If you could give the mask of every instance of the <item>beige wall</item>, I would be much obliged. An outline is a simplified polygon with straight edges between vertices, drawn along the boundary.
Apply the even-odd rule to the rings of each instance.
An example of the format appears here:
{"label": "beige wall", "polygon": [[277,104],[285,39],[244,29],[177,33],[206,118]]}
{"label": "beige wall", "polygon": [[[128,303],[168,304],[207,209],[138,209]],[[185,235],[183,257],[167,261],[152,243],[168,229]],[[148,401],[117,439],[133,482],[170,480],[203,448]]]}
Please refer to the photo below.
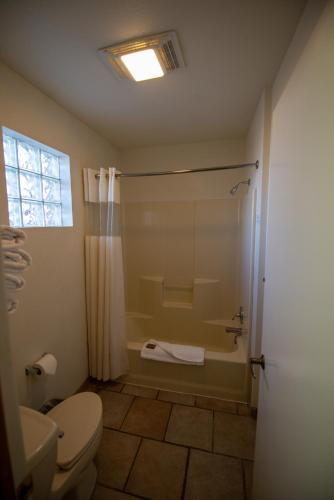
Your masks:
{"label": "beige wall", "polygon": [[[238,163],[244,161],[244,140],[223,140],[221,141],[193,143],[167,146],[150,147],[122,150],[121,156],[122,170],[126,172],[166,170],[196,168]],[[215,199],[227,196],[229,191],[236,179],[240,179],[243,174],[239,171],[228,171],[224,172],[217,172],[170,176],[135,179],[122,179],[122,201],[163,201],[205,199]]]}
{"label": "beige wall", "polygon": [[[37,407],[48,397],[66,397],[78,388],[87,376],[86,323],[85,313],[83,233],[84,215],[81,172],[83,167],[95,167],[113,164],[118,165],[119,156],[118,151],[105,140],[37,89],[7,67],[0,64],[0,124],[17,131],[69,155],[71,163],[72,191],[74,228],[38,228],[26,230],[28,241],[26,247],[33,257],[33,265],[26,275],[27,286],[19,295],[20,303],[18,310],[10,319],[10,330],[13,358],[18,384],[20,402]],[[56,355],[59,365],[56,376],[43,380],[33,381],[24,374],[25,365],[34,361],[45,352],[51,352]],[[1,157],[1,177],[0,181],[1,199],[4,200],[5,189]],[[2,201],[1,210],[1,223],[6,222],[6,205]]]}
{"label": "beige wall", "polygon": [[[123,239],[126,271],[127,306],[129,311],[152,314],[161,321],[160,332],[164,327],[165,315],[171,316],[173,309],[187,309],[187,314],[192,316],[194,320],[207,320],[230,319],[237,308],[237,289],[239,234],[239,198],[223,198],[215,200],[144,202],[124,203]],[[156,304],[156,296],[160,297]]]}

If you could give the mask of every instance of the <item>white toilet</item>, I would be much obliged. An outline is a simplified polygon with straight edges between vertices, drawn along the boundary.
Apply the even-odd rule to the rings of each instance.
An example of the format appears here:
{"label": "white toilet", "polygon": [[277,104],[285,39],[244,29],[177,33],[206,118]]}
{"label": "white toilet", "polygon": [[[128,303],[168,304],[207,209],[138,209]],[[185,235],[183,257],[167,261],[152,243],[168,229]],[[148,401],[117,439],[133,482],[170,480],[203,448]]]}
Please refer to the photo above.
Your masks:
{"label": "white toilet", "polygon": [[100,398],[97,394],[90,392],[84,392],[75,395],[65,400],[45,415],[26,407],[20,407],[23,437],[27,463],[27,473],[32,479],[32,500],[88,500],[92,494],[95,486],[97,473],[93,460],[98,448],[102,434],[102,403]]}

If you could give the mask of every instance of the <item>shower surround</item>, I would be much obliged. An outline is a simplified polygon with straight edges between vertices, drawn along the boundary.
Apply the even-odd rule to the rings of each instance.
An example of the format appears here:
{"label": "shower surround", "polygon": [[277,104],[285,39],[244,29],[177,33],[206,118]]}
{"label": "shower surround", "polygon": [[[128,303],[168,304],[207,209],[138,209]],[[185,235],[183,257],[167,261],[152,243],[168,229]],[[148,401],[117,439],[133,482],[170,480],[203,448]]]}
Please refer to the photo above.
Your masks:
{"label": "shower surround", "polygon": [[[126,380],[147,385],[158,385],[164,388],[210,395],[243,401],[247,396],[246,339],[238,339],[224,330],[228,326],[240,326],[239,320],[230,320],[240,305],[240,282],[241,256],[243,198],[228,198],[181,201],[124,202],[122,214],[127,307],[127,329],[130,372]],[[166,364],[139,358],[143,342],[151,338],[175,343],[202,346],[206,348],[206,358],[204,367]]]}

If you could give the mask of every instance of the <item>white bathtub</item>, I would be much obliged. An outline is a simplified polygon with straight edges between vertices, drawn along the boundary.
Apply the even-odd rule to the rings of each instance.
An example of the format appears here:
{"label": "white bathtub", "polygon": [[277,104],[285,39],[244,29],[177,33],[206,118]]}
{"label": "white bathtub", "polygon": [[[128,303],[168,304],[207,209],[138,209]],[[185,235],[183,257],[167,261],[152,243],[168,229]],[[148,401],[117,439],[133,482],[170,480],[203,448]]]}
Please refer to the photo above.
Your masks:
{"label": "white bathtub", "polygon": [[[141,358],[140,353],[143,343],[151,338],[177,343],[190,344],[189,339],[179,335],[177,339],[165,336],[147,335],[147,328],[140,328],[140,323],[145,322],[145,317],[129,317],[128,329],[130,338],[128,342],[128,349],[130,368],[130,373],[121,380],[131,383],[151,387],[157,387],[162,389],[209,396],[238,401],[247,401],[248,389],[248,377],[247,360],[245,348],[245,339],[238,338],[235,344],[233,335],[226,333],[223,325],[211,324],[205,325],[207,343],[197,342],[192,345],[202,345],[206,349],[204,366],[197,366],[165,363]],[[217,338],[216,342],[212,341]]]}

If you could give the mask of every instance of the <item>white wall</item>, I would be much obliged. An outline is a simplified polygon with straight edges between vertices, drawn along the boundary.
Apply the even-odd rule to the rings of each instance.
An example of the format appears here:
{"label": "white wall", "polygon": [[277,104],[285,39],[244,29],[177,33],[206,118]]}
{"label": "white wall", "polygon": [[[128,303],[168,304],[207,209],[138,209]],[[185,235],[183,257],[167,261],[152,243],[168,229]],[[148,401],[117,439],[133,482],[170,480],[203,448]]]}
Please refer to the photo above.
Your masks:
{"label": "white wall", "polygon": [[[10,319],[10,330],[13,358],[18,384],[20,402],[38,407],[44,399],[52,397],[66,397],[75,391],[83,382],[87,376],[86,321],[84,282],[84,252],[83,247],[84,213],[81,172],[83,167],[107,166],[112,163],[118,165],[119,156],[118,151],[105,140],[57,104],[3,64],[0,64],[0,124],[17,131],[69,155],[71,163],[72,191],[74,228],[36,228],[26,229],[28,240],[26,247],[33,257],[33,266],[25,274],[27,285],[20,295],[20,304],[18,310]],[[45,352],[53,352],[60,363],[56,376],[44,381],[40,380],[36,382],[27,379],[24,373],[25,365],[34,361]],[[6,223],[7,215],[3,169],[3,158],[1,158],[1,223]]]}
{"label": "white wall", "polygon": [[[311,11],[315,3],[309,5],[288,55],[289,65],[283,64],[279,77],[274,85],[270,156],[270,170],[268,208],[268,225],[263,332],[263,351],[267,359],[267,367],[261,378],[253,499],[260,500],[290,498],[297,500],[332,500],[334,489],[333,462],[334,439],[333,434],[334,404],[333,389],[334,318],[333,314],[334,292],[334,238],[333,225],[334,203],[334,170],[333,166],[334,150],[334,2],[330,1],[318,20]],[[291,54],[296,55],[295,46],[300,47],[299,35],[304,33],[305,26],[316,25],[307,38],[302,37],[305,43],[292,64]]]}

